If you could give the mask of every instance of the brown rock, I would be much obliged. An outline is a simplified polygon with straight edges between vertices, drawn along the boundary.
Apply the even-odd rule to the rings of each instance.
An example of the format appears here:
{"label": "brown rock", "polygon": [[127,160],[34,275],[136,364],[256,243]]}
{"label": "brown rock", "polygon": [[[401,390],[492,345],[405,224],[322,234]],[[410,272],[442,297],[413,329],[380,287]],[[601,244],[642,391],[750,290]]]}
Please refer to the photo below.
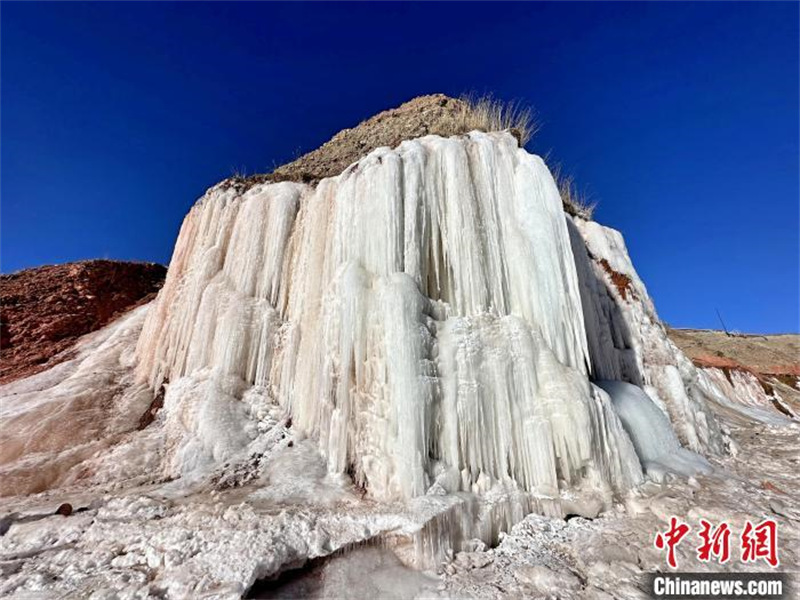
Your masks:
{"label": "brown rock", "polygon": [[414,98],[398,107],[384,111],[362,122],[355,127],[342,130],[320,147],[279,168],[268,174],[229,178],[227,184],[245,188],[258,183],[284,181],[293,181],[313,184],[324,178],[339,175],[350,165],[378,147],[397,147],[402,141],[428,135],[440,135],[444,137],[466,133],[474,127],[467,127],[463,116],[468,107],[468,102],[441,94],[433,94]]}
{"label": "brown rock", "polygon": [[45,266],[0,276],[0,383],[4,383],[33,374],[70,357],[68,351],[81,336],[103,327],[117,316],[152,297],[162,285],[166,270],[162,265],[104,260],[93,260],[80,262]]}
{"label": "brown rock", "polygon": [[697,366],[746,370],[758,376],[779,378],[788,385],[794,385],[796,376],[800,376],[800,334],[772,334],[768,335],[750,334],[727,334],[723,331],[690,329],[669,329],[668,332],[671,339]]}

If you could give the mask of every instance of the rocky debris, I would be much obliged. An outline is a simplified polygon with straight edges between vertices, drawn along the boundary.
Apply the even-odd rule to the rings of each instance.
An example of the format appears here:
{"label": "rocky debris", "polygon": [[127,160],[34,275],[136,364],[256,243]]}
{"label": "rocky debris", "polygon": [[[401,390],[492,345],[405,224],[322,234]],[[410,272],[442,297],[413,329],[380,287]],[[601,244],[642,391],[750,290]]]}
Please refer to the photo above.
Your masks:
{"label": "rocky debris", "polygon": [[2,363],[0,383],[5,383],[44,370],[65,359],[79,337],[103,327],[120,314],[150,299],[162,285],[167,270],[164,266],[153,263],[141,263],[104,260],[92,260],[56,265],[49,265],[0,276],[0,328],[2,335],[0,341],[0,359]]}
{"label": "rocky debris", "polygon": [[67,503],[62,503],[57,509],[54,514],[65,516],[69,516],[73,513],[73,508],[71,504]]}
{"label": "rocky debris", "polygon": [[233,177],[227,180],[227,184],[246,188],[258,183],[285,181],[291,181],[313,184],[324,178],[339,175],[349,166],[379,147],[395,147],[404,141],[428,135],[437,135],[445,137],[467,133],[475,128],[474,121],[464,117],[469,110],[469,102],[440,94],[418,96],[396,108],[386,110],[362,122],[356,127],[342,130],[320,147],[289,163],[275,169],[272,173],[245,177]]}

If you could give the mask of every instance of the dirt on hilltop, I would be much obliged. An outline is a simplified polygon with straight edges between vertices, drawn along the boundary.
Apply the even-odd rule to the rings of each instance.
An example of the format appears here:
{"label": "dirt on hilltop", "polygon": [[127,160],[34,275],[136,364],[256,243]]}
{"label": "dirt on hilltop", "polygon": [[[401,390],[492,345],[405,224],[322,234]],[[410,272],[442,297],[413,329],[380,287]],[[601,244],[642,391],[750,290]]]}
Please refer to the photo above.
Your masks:
{"label": "dirt on hilltop", "polygon": [[245,177],[232,177],[227,181],[233,185],[247,186],[267,182],[290,181],[314,184],[324,178],[339,175],[350,165],[378,147],[395,147],[405,140],[431,135],[449,136],[466,133],[463,115],[468,106],[466,101],[441,94],[418,96],[396,108],[383,111],[362,122],[355,127],[341,130],[323,145],[291,162],[276,168],[272,173]]}
{"label": "dirt on hilltop", "polygon": [[[455,98],[439,93],[416,97],[395,108],[385,110],[363,121],[354,127],[341,130],[321,146],[288,163],[277,167],[270,173],[232,176],[219,183],[223,188],[232,188],[241,193],[258,184],[287,181],[315,185],[323,179],[340,175],[349,167],[379,147],[395,148],[405,141],[433,134],[445,138],[467,134],[473,131],[507,131],[516,138],[522,148],[538,128],[531,109],[515,102],[502,102],[491,96]],[[571,177],[560,175],[560,168],[556,167],[554,173],[565,212],[591,221],[594,205],[586,201],[574,185]]]}
{"label": "dirt on hilltop", "polygon": [[167,270],[164,266],[153,263],[142,263],[101,260],[86,261],[44,266],[0,276],[0,383],[5,383],[49,368],[68,357],[67,350],[73,347],[79,337],[103,327],[122,313],[150,299],[162,285]]}

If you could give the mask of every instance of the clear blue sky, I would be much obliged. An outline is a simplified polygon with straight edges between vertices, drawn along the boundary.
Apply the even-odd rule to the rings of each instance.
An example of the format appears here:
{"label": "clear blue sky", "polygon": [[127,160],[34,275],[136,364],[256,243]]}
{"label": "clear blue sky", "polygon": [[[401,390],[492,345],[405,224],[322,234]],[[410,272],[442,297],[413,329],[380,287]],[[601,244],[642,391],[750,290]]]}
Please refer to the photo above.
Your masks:
{"label": "clear blue sky", "polygon": [[798,331],[798,188],[798,3],[409,4],[139,3],[3,3],[1,9],[2,271],[93,257],[168,261],[182,217],[207,187],[236,170],[262,172],[320,144],[338,130],[421,93],[494,92],[498,97],[521,100],[536,107],[544,126],[528,149],[561,162],[600,205],[595,218],[624,232],[632,258],[654,298],[661,317],[674,326],[717,327],[717,307],[731,329],[764,332]]}

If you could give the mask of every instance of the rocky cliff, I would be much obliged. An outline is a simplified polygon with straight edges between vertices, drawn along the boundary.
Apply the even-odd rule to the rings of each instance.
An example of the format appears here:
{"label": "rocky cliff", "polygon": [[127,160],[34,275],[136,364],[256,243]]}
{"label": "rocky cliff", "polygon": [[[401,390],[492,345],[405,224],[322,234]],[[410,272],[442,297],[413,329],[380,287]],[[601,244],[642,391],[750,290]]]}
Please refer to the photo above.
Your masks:
{"label": "rocky cliff", "polygon": [[81,336],[101,328],[131,308],[152,298],[163,282],[166,270],[163,266],[152,263],[136,263],[102,260],[87,261],[45,266],[0,276],[0,326],[3,332],[0,340],[1,382],[8,382],[53,366],[67,357],[67,353]]}

